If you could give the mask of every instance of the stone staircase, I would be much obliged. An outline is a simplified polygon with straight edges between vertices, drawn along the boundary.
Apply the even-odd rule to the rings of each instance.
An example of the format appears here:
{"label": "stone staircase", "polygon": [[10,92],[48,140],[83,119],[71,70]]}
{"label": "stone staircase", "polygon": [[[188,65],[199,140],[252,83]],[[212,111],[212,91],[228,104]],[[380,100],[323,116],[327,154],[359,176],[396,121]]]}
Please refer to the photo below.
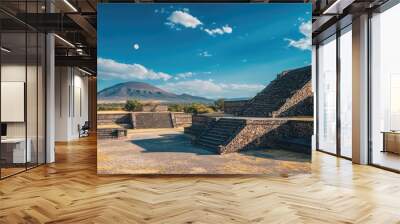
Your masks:
{"label": "stone staircase", "polygon": [[97,138],[100,139],[113,139],[117,138],[126,137],[127,135],[127,129],[123,127],[120,127],[117,126],[113,127],[102,127],[97,129]]}
{"label": "stone staircase", "polygon": [[304,116],[309,116],[309,117],[313,116],[313,98],[312,85],[311,81],[308,81],[304,86],[289,98],[287,98],[285,103],[276,111],[272,112],[272,117],[283,117]]}
{"label": "stone staircase", "polygon": [[196,144],[201,145],[214,150],[218,152],[221,147],[229,143],[229,139],[230,141],[244,125],[244,121],[239,119],[221,118],[216,122],[197,138]]}
{"label": "stone staircase", "polygon": [[99,139],[103,139],[114,138],[115,134],[114,136],[112,129],[106,128],[101,128],[103,129],[98,129],[97,132],[97,138]]}
{"label": "stone staircase", "polygon": [[252,117],[272,117],[272,112],[279,110],[280,107],[284,105],[288,98],[292,97],[298,90],[302,89],[305,84],[311,80],[311,66],[308,66],[284,72],[278,75],[276,79],[270,82],[270,84],[263,90],[259,93],[245,105],[243,111],[239,113],[241,116]]}

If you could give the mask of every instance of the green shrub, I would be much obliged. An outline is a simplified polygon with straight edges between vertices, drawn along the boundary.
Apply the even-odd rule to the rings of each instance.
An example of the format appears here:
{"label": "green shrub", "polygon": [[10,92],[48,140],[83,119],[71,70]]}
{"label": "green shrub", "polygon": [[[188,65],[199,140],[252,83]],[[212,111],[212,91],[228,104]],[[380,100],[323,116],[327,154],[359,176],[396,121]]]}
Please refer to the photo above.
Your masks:
{"label": "green shrub", "polygon": [[189,105],[184,108],[184,112],[189,113],[197,114],[210,113],[214,112],[214,109],[204,104],[196,103],[192,103],[194,104]]}
{"label": "green shrub", "polygon": [[181,104],[173,104],[168,106],[168,110],[172,112],[183,112],[185,107],[185,105]]}
{"label": "green shrub", "polygon": [[131,112],[139,109],[142,105],[138,100],[127,100],[126,105],[125,103],[124,109],[127,111],[131,111]]}

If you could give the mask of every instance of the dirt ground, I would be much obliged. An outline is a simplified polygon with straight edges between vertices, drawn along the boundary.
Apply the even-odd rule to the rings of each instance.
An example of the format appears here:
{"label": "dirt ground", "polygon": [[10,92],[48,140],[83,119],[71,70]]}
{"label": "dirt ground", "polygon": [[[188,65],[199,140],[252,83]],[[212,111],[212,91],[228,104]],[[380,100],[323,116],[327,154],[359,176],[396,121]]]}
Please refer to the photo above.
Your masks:
{"label": "dirt ground", "polygon": [[143,129],[141,130],[129,130],[128,137],[124,139],[112,140],[98,140],[98,145],[97,150],[98,174],[266,174],[276,176],[290,176],[295,174],[310,173],[310,155],[302,154],[279,149],[271,149],[251,150],[244,152],[220,155],[207,148],[192,144],[190,136],[184,134],[182,129]]}

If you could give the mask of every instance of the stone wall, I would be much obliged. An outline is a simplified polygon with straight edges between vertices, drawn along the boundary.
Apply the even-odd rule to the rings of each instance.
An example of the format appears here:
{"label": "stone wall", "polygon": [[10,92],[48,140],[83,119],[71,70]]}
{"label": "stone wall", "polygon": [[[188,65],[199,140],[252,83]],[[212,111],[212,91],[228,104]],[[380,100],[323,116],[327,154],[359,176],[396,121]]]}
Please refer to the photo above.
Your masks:
{"label": "stone wall", "polygon": [[[257,148],[261,146],[267,146],[266,142],[274,139],[276,133],[272,132],[276,129],[287,122],[286,120],[246,120],[244,127],[234,136],[233,136],[231,140],[227,145],[220,148],[220,154],[224,154],[234,152]],[[268,134],[272,135],[268,139],[264,137]]]}
{"label": "stone wall", "polygon": [[110,113],[98,113],[97,116],[97,122],[98,126],[108,125],[117,124],[127,128],[132,128],[132,118],[131,113],[121,112],[114,112]]}
{"label": "stone wall", "polygon": [[235,115],[235,116],[241,114],[239,113],[243,110],[244,104],[245,106],[248,101],[249,100],[228,100],[224,101],[224,107],[223,109],[224,113],[228,114]]}
{"label": "stone wall", "polygon": [[191,126],[192,122],[192,115],[187,113],[171,113],[173,124],[174,122],[174,127],[187,127]]}
{"label": "stone wall", "polygon": [[[282,118],[253,118],[237,117],[233,118],[225,117],[224,119],[240,120],[244,122],[236,132],[231,134],[226,143],[217,149],[217,152],[221,154],[236,152],[252,149],[263,148],[273,148],[284,149],[309,154],[311,153],[311,138],[313,134],[313,119]],[[192,117],[193,122],[191,127],[185,128],[185,133],[192,135],[196,140],[200,139],[202,135],[213,129],[214,130],[218,125],[218,121],[222,117],[213,117],[197,115]]]}
{"label": "stone wall", "polygon": [[232,139],[227,145],[220,148],[220,154],[235,152],[266,147],[280,148],[303,153],[311,154],[311,139],[313,132],[313,120],[303,120],[287,119],[281,118],[283,119],[270,119],[266,120],[248,119],[246,120],[246,124]]}
{"label": "stone wall", "polygon": [[133,128],[135,129],[156,128],[173,128],[173,123],[171,117],[171,113],[167,112],[166,113],[160,112],[134,112],[133,114],[132,112],[133,122]]}
{"label": "stone wall", "polygon": [[166,128],[183,127],[187,127],[191,125],[192,121],[191,116],[193,115],[184,113],[162,112],[134,112],[130,113],[122,112],[110,112],[106,113],[98,113],[98,127],[100,128],[106,125],[117,125],[121,127],[138,129],[141,128]]}

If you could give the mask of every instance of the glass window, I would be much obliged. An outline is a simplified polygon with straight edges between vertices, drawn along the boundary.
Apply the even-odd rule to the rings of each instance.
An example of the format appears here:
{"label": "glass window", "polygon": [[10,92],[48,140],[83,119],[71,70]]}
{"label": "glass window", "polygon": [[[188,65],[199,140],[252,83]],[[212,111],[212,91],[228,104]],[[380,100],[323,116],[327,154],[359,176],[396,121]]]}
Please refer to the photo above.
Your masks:
{"label": "glass window", "polygon": [[352,158],[352,37],[351,26],[350,26],[342,30],[340,38],[340,103],[340,148],[341,156]]}
{"label": "glass window", "polygon": [[318,149],[332,153],[336,153],[336,83],[336,78],[337,74],[336,69],[336,36],[333,36],[320,45],[318,49]]}
{"label": "glass window", "polygon": [[400,94],[400,66],[398,54],[400,51],[399,39],[400,41],[400,34],[398,26],[398,21],[400,21],[400,3],[384,12],[373,16],[371,20],[372,47],[371,62],[372,69],[371,76],[371,117],[372,163],[378,165],[397,170],[400,170],[400,102],[399,98]]}

